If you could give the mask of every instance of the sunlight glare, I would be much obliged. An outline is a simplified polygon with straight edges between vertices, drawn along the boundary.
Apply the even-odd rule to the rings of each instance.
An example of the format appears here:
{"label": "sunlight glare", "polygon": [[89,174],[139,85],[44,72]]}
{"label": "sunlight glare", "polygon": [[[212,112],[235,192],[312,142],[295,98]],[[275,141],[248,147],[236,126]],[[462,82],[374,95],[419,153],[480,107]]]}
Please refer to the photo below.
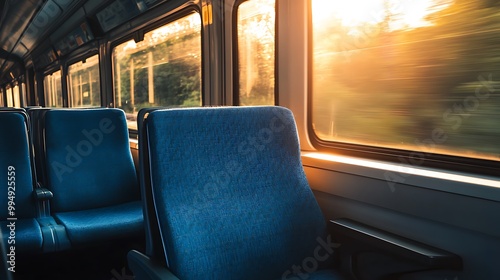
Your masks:
{"label": "sunlight glare", "polygon": [[343,26],[354,27],[369,22],[375,23],[381,21],[374,12],[383,10],[383,0],[352,0],[348,1],[328,0],[313,0],[312,3],[314,21],[321,22],[331,21],[332,17],[340,20]]}
{"label": "sunlight glare", "polygon": [[390,30],[412,29],[433,24],[426,20],[426,16],[438,9],[442,9],[446,6],[450,4],[451,0],[352,0],[348,1],[334,0],[312,0],[312,9],[314,22],[318,24],[330,22],[336,18],[342,26],[349,27],[358,27],[367,24],[378,24],[387,19],[391,19],[388,23]]}

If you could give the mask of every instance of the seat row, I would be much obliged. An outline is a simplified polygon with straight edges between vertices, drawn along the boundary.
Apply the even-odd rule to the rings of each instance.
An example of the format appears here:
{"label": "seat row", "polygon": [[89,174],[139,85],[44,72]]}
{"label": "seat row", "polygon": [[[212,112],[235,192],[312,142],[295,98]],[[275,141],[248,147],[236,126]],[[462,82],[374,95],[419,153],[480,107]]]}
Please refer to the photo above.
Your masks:
{"label": "seat row", "polygon": [[129,139],[125,115],[122,110],[105,108],[91,109],[56,109],[33,108],[25,110],[0,109],[0,175],[1,189],[5,194],[0,194],[0,221],[4,244],[9,248],[13,244],[16,251],[33,253],[58,251],[117,239],[144,235],[143,216],[136,172],[129,146]]}
{"label": "seat row", "polygon": [[[37,124],[29,126],[24,112],[0,112],[0,132],[9,131],[14,138],[1,137],[1,180],[24,186],[22,190],[16,185],[16,202],[32,206],[14,214],[29,234],[15,236],[28,247],[40,247],[44,252],[65,242],[74,246],[141,232],[145,226],[146,252],[132,251],[128,252],[128,262],[136,280],[195,279],[356,279],[357,265],[354,261],[363,251],[376,249],[412,262],[404,271],[410,273],[416,269],[461,269],[463,260],[457,255],[347,219],[333,221],[335,231],[327,230],[327,224],[309,186],[302,166],[296,125],[291,111],[283,107],[263,106],[259,107],[232,107],[176,109],[146,109],[138,113],[139,147],[140,200],[128,144],[128,135],[123,111],[115,109],[73,110],[41,110],[30,114]],[[30,171],[30,149],[27,127],[33,127],[32,135],[42,135],[42,139],[34,140],[36,162],[45,164],[44,186],[35,186]],[[44,204],[30,204],[34,187],[38,201],[50,201],[50,209]],[[384,266],[380,275],[389,276],[395,273],[393,266]],[[337,245],[338,236],[347,233],[349,242]],[[344,250],[340,264],[336,259],[338,250]],[[10,199],[2,200],[2,207],[9,208]],[[12,216],[2,216],[2,222],[10,223]],[[58,236],[52,241],[45,232]],[[369,247],[360,246],[358,240]]]}

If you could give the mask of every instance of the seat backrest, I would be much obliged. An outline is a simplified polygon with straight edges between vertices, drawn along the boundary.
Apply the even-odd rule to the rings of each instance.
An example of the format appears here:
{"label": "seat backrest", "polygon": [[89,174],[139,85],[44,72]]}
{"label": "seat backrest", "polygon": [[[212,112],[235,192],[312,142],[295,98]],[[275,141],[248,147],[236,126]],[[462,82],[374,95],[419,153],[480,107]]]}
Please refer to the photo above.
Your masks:
{"label": "seat backrest", "polygon": [[148,151],[146,161],[150,168],[148,183],[142,187],[150,187],[167,265],[181,279],[277,279],[293,265],[302,263],[305,257],[312,256],[314,248],[318,246],[318,238],[324,238],[326,234],[325,221],[306,179],[301,162],[296,128],[292,114],[287,108],[270,107],[230,107],[160,110],[150,113],[144,124],[146,130]]}
{"label": "seat backrest", "polygon": [[51,202],[52,212],[60,212],[84,210],[114,205],[140,199],[137,177],[130,149],[127,125],[124,111],[117,109],[101,108],[97,109],[63,109],[46,111],[44,119],[45,160],[46,166],[47,187],[55,194]]}
{"label": "seat backrest", "polygon": [[[31,152],[28,134],[27,116],[23,110],[0,110],[0,181],[2,184],[0,199],[0,219],[5,220],[10,217],[23,218],[34,218],[36,215],[36,206],[33,194],[34,185],[31,161]],[[13,211],[11,216],[8,210],[10,197],[14,199]]]}

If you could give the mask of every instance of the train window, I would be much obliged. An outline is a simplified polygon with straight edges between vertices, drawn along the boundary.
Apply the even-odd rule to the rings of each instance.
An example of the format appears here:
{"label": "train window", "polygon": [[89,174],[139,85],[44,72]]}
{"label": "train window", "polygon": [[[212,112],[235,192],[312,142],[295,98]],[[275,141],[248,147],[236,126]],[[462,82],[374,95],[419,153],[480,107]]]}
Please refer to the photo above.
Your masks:
{"label": "train window", "polygon": [[348,1],[312,0],[311,117],[311,127],[319,144],[330,147],[347,147],[346,144],[355,144],[358,149],[374,147],[392,150],[406,155],[408,150],[420,152],[418,157],[437,156],[457,156],[473,160],[500,160],[500,127],[498,123],[500,116],[500,68],[498,52],[498,28],[500,7],[497,2],[488,2],[473,0],[457,1],[445,0],[411,1],[362,0]]}
{"label": "train window", "polygon": [[0,88],[0,107],[5,107],[4,100],[5,96],[4,98],[4,92],[3,88]]}
{"label": "train window", "polygon": [[5,90],[6,91],[6,95],[7,107],[14,107],[14,100],[12,92],[12,90],[11,86],[7,86]]}
{"label": "train window", "polygon": [[123,109],[128,114],[129,128],[136,129],[136,114],[141,108],[155,106],[201,106],[201,20],[199,14],[191,14],[160,27],[144,34],[144,40],[140,42],[128,41],[117,46],[113,49],[114,91],[116,107]]}
{"label": "train window", "polygon": [[101,106],[100,89],[99,62],[99,58],[97,54],[84,60],[70,65],[68,68],[69,86],[68,84],[69,91],[69,95],[71,107],[97,107]]}
{"label": "train window", "polygon": [[63,107],[62,91],[61,76],[61,70],[56,71],[51,74],[45,76],[44,79],[45,107]]}
{"label": "train window", "polygon": [[241,105],[275,105],[275,0],[249,0],[239,5],[237,13],[238,39],[239,88],[238,95],[238,103]]}
{"label": "train window", "polygon": [[20,92],[20,88],[19,85],[16,84],[12,89],[13,99],[14,103],[14,107],[22,107],[21,100]]}

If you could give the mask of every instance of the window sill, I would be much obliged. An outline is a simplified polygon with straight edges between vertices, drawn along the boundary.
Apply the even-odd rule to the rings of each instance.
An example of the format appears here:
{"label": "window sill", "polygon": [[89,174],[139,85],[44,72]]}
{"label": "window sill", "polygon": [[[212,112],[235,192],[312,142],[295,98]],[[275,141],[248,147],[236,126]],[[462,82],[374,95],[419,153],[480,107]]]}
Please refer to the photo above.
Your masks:
{"label": "window sill", "polygon": [[357,158],[317,152],[302,152],[302,160],[304,167],[318,168],[326,170],[366,177],[374,179],[386,181],[389,188],[393,188],[398,184],[402,184],[425,188],[479,198],[496,201],[500,202],[500,180],[499,178],[428,168]]}

